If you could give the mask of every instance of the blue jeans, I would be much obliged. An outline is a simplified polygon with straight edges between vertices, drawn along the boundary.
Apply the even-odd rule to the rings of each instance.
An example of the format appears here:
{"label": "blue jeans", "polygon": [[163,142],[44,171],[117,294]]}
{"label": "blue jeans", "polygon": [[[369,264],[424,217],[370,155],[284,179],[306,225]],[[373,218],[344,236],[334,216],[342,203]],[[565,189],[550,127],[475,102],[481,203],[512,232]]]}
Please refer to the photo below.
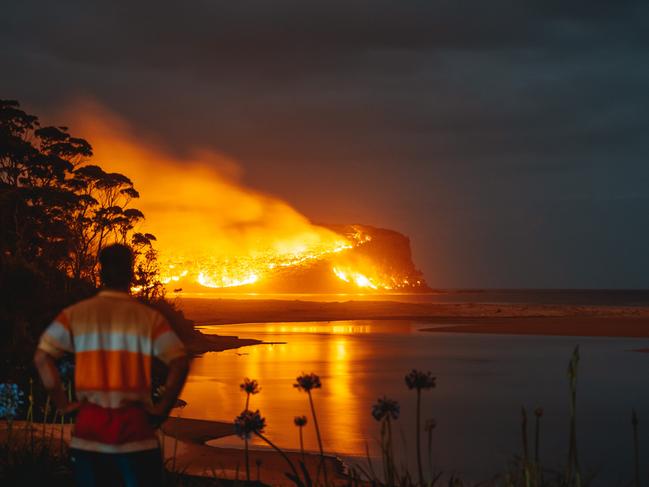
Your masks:
{"label": "blue jeans", "polygon": [[157,449],[127,453],[103,453],[74,449],[70,449],[70,455],[74,472],[75,482],[78,487],[112,487],[116,486],[131,487],[161,487],[163,483],[163,469],[161,451]]}

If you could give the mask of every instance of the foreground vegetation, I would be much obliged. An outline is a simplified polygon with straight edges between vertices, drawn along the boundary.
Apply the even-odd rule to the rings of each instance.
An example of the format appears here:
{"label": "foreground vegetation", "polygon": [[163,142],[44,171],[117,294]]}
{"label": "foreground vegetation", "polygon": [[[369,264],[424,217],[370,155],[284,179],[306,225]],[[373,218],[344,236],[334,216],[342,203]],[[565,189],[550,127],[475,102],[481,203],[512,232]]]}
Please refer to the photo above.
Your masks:
{"label": "foreground vegetation", "polygon": [[[167,486],[220,485],[235,483],[258,483],[260,465],[256,465],[256,481],[251,473],[247,443],[253,435],[259,437],[285,461],[285,477],[297,487],[344,485],[352,486],[449,487],[481,486],[506,487],[588,487],[598,479],[584,474],[580,465],[577,445],[576,412],[579,351],[577,347],[570,359],[568,369],[570,408],[570,421],[565,465],[552,468],[542,464],[539,457],[543,412],[539,407],[534,412],[534,421],[531,436],[526,409],[521,409],[521,438],[520,453],[512,456],[509,467],[504,471],[479,483],[468,483],[456,474],[444,472],[434,462],[433,436],[437,423],[432,419],[421,422],[421,395],[436,386],[436,378],[429,372],[413,370],[405,376],[405,385],[416,394],[415,454],[413,459],[397,455],[392,428],[401,415],[400,403],[387,397],[379,398],[370,411],[379,425],[381,458],[379,464],[372,461],[368,452],[366,462],[349,466],[347,472],[333,468],[326,460],[319,429],[314,393],[323,386],[319,376],[307,373],[297,377],[294,387],[306,394],[312,417],[298,416],[294,421],[300,440],[300,456],[290,455],[265,434],[266,422],[260,411],[250,409],[251,398],[262,391],[257,380],[245,378],[239,389],[245,393],[244,409],[234,420],[234,432],[244,441],[243,462],[240,478],[225,480],[216,471],[212,477],[195,477],[178,470],[176,463],[176,439],[171,457],[166,464]],[[63,434],[64,425],[71,420],[49,410],[49,401],[40,409],[44,415],[39,424],[34,422],[35,404],[32,388],[25,396],[17,386],[3,384],[0,388],[0,417],[7,422],[7,433],[0,447],[0,480],[10,485],[27,484],[70,485],[72,480]],[[318,442],[320,460],[315,471],[307,469],[302,439],[303,428],[313,424]],[[638,420],[634,411],[632,415],[633,447],[628,451],[634,460],[634,470],[628,474],[630,481],[618,487],[641,486],[638,435]],[[12,427],[16,417],[25,418],[24,426],[18,430]],[[46,430],[44,423],[55,425]],[[43,434],[34,434],[41,427]],[[424,442],[420,437],[423,432],[426,438]]]}

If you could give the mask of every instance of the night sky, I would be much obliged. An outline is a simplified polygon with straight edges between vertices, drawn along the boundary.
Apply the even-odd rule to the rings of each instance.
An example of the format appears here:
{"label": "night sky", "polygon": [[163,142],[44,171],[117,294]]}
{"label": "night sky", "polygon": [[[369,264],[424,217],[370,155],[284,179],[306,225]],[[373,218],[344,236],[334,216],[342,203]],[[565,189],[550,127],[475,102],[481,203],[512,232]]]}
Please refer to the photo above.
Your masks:
{"label": "night sky", "polygon": [[130,122],[141,138],[156,140],[180,155],[198,146],[211,148],[240,161],[245,184],[285,199],[317,223],[363,223],[400,230],[411,238],[415,260],[433,287],[649,288],[649,3],[617,1],[351,1],[269,1],[99,2],[38,2],[9,0],[3,3],[0,15],[0,97],[18,100],[46,123],[67,124],[56,116],[81,97],[91,99]]}

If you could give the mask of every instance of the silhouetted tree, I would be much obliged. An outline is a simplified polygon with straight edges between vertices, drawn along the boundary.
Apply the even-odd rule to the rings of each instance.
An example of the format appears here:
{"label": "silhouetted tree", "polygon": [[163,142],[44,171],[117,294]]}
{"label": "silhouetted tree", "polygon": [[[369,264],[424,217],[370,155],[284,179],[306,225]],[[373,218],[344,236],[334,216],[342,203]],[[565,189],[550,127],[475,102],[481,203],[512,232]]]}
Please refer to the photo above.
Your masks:
{"label": "silhouetted tree", "polygon": [[9,340],[3,343],[8,347],[30,335],[35,338],[57,308],[85,296],[98,284],[97,257],[102,247],[113,242],[130,243],[135,248],[137,284],[144,299],[161,299],[164,295],[164,288],[158,277],[157,253],[153,246],[155,235],[136,232],[136,227],[144,218],[143,213],[130,205],[139,195],[131,180],[123,174],[107,172],[91,162],[93,151],[89,142],[70,134],[67,127],[41,126],[38,117],[23,111],[17,101],[0,99],[0,293],[7,297],[16,289],[16,298],[0,303],[0,321]]}
{"label": "silhouetted tree", "polygon": [[135,275],[134,284],[137,296],[146,301],[152,301],[164,299],[165,293],[164,285],[160,280],[160,273],[157,256],[157,250],[154,249],[152,243],[156,240],[155,236],[149,233],[141,233],[137,232],[132,237],[131,242],[136,258]]}
{"label": "silhouetted tree", "polygon": [[[21,110],[18,101],[0,99],[0,217],[3,229],[1,244],[3,253],[42,267],[54,267],[74,278],[97,283],[97,255],[106,243],[113,242],[128,243],[130,235],[144,216],[138,209],[129,206],[139,195],[131,180],[125,175],[107,172],[97,165],[89,164],[93,149],[87,140],[71,136],[66,127],[41,127],[37,117]],[[149,261],[156,255],[149,252]]]}

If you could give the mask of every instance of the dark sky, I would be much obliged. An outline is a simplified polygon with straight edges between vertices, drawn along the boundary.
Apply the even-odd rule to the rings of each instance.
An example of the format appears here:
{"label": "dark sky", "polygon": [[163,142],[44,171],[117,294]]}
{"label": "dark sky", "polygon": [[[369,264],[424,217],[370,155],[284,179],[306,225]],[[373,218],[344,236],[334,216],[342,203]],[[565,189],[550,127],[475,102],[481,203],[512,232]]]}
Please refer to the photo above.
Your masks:
{"label": "dark sky", "polygon": [[80,96],[92,97],[137,126],[144,136],[160,139],[180,154],[197,145],[211,147],[241,161],[248,185],[283,197],[316,222],[359,222],[396,229],[410,235],[416,261],[434,287],[649,288],[649,2],[603,1],[381,1],[282,1],[272,0],[153,2],[42,2],[4,1],[0,18],[0,97],[18,99],[35,114],[55,113]]}

